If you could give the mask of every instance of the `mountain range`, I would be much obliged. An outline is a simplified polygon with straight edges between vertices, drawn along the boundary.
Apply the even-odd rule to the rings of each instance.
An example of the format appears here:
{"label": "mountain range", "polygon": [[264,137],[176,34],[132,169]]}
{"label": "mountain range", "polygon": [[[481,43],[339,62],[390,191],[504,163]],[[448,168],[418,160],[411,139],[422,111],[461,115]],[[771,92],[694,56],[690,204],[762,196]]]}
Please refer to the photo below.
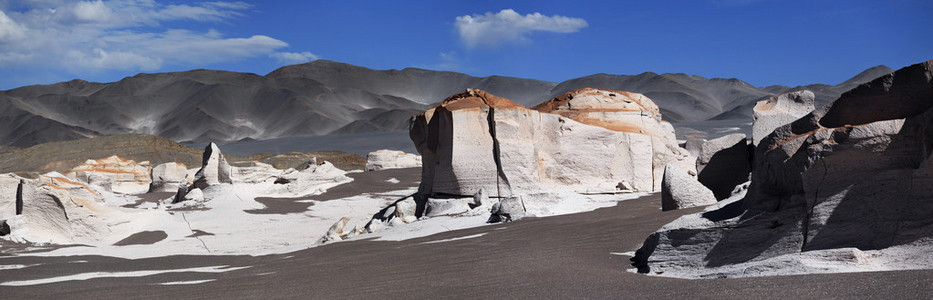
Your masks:
{"label": "mountain range", "polygon": [[706,78],[694,75],[648,72],[636,75],[597,74],[556,83],[531,79],[498,76],[476,77],[460,73],[409,68],[398,70],[377,70],[326,60],[317,60],[309,63],[282,67],[264,76],[249,73],[209,70],[146,74],[140,74],[110,83],[99,83],[76,80],[47,85],[33,85],[0,92],[0,145],[26,147],[42,143],[98,136],[131,133],[150,134],[181,142],[229,141],[397,130],[407,128],[409,117],[452,94],[470,88],[478,88],[527,106],[532,106],[569,91],[587,87],[644,93],[660,106],[665,119],[675,123],[720,119],[748,118],[755,101],[783,92],[809,88],[816,93],[818,104],[832,102],[844,91],[894,70],[884,66],[873,67],[840,84],[832,86],[819,84],[796,87],[778,86],[756,87],[738,79]]}

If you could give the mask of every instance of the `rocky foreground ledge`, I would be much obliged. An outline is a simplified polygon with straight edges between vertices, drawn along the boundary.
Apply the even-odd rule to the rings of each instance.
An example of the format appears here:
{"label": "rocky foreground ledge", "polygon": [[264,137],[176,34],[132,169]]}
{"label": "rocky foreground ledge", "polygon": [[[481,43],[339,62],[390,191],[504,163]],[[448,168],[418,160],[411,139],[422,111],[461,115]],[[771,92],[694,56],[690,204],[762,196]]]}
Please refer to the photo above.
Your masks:
{"label": "rocky foreground ledge", "polygon": [[[721,203],[705,212],[686,216],[666,225],[648,238],[632,259],[639,272],[663,276],[692,278],[762,276],[813,273],[847,272],[933,268],[933,166],[933,60],[907,67],[864,84],[844,94],[832,104],[818,108],[791,122],[778,127],[760,140],[754,154],[751,182],[746,197],[730,203]],[[776,103],[759,103],[755,112],[772,109]],[[788,95],[784,101],[812,95]],[[784,112],[793,113],[794,108],[786,108]]]}

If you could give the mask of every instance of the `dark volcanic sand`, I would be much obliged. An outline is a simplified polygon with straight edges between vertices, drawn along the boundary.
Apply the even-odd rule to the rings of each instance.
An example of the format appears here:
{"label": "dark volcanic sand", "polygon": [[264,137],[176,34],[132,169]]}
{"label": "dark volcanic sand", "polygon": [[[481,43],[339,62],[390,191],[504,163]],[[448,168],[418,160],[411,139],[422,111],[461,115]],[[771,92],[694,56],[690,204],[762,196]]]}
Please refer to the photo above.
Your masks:
{"label": "dark volcanic sand", "polygon": [[[327,190],[325,194],[295,198],[257,197],[256,201],[264,204],[267,208],[255,210],[246,210],[247,213],[260,214],[274,214],[303,213],[314,203],[308,202],[296,202],[306,200],[325,201],[339,199],[366,193],[382,193],[404,189],[411,186],[417,186],[420,181],[421,168],[407,168],[405,169],[391,169],[347,174],[347,176],[353,178],[353,182],[336,186]],[[392,183],[385,181],[395,177],[400,183]]]}
{"label": "dark volcanic sand", "polygon": [[129,208],[134,208],[141,204],[145,202],[152,202],[156,203],[160,201],[166,199],[171,198],[177,193],[171,192],[152,192],[154,193],[149,193],[134,195],[141,198],[132,204],[123,205],[122,207]]}
{"label": "dark volcanic sand", "polygon": [[113,244],[116,246],[137,245],[153,244],[163,240],[169,236],[163,231],[141,231],[133,234]]}
{"label": "dark volcanic sand", "polygon": [[[361,241],[342,242],[286,254],[263,256],[178,256],[131,260],[95,256],[77,257],[8,257],[0,259],[1,264],[44,264],[40,266],[0,271],[0,281],[24,280],[90,272],[176,269],[209,266],[252,266],[246,269],[217,274],[199,273],[172,273],[133,278],[106,278],[17,287],[0,286],[0,295],[10,299],[23,297],[60,298],[303,298],[343,299],[348,298],[650,298],[740,298],[744,299],[851,298],[920,299],[933,297],[933,270],[789,276],[759,278],[690,280],[652,277],[626,272],[629,267],[628,257],[609,253],[633,251],[653,230],[683,214],[700,210],[660,212],[660,196],[655,194],[591,212],[544,218],[527,218],[516,222],[455,231],[399,242]],[[216,279],[200,284],[163,286],[156,283]],[[482,237],[427,244],[423,242],[467,236],[486,232]],[[83,259],[90,263],[73,263]]]}

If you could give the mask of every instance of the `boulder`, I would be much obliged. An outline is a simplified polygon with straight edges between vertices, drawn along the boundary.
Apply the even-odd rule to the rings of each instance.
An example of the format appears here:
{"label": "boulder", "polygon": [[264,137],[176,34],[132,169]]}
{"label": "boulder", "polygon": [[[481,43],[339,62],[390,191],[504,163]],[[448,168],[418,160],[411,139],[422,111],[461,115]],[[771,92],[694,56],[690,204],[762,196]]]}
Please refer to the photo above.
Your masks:
{"label": "boulder", "polygon": [[91,177],[96,175],[110,178],[112,191],[117,193],[130,194],[140,194],[145,193],[149,190],[149,186],[151,182],[151,167],[149,161],[144,161],[138,163],[132,160],[124,159],[117,156],[113,156],[101,159],[94,159],[88,160],[74,168],[65,175],[69,178],[86,183],[91,181]]}
{"label": "boulder", "polygon": [[395,204],[394,215],[395,219],[405,223],[410,223],[415,221],[419,218],[416,216],[417,208],[417,204],[413,198],[408,198],[404,200],[399,201]]}
{"label": "boulder", "polygon": [[491,203],[487,193],[484,188],[483,190],[482,188],[474,194],[473,201],[473,205],[476,206],[481,206],[487,203]]}
{"label": "boulder", "polygon": [[771,133],[774,129],[790,123],[806,115],[815,109],[814,102],[815,97],[814,93],[808,90],[803,90],[777,95],[757,102],[753,109],[753,117],[752,140],[754,145],[757,146],[761,140]]}
{"label": "boulder", "polygon": [[[933,258],[929,255],[929,242],[933,236],[933,179],[933,60],[907,67],[859,86],[843,95],[830,105],[816,109],[800,119],[776,129],[761,141],[756,150],[751,182],[744,199],[705,213],[685,216],[663,227],[649,237],[633,259],[634,264],[643,272],[658,272],[668,276],[689,277],[758,276],[833,271],[857,272],[883,265],[885,270],[933,268]],[[826,269],[833,264],[850,261],[854,253],[868,253],[836,269]]]}
{"label": "boulder", "polygon": [[189,180],[187,176],[188,170],[184,164],[173,162],[159,164],[153,168],[151,175],[152,181],[150,185],[149,192],[173,192],[177,191],[178,187],[187,184]]}
{"label": "boulder", "polygon": [[338,241],[344,239],[351,232],[345,232],[345,228],[347,224],[351,219],[347,217],[343,217],[331,226],[320,242],[324,243],[332,241]]}
{"label": "boulder", "polygon": [[496,203],[494,203],[491,209],[491,215],[488,222],[490,223],[514,221],[523,218],[526,212],[526,209],[521,197],[509,197],[503,199]]}
{"label": "boulder", "polygon": [[199,202],[204,200],[204,195],[202,190],[198,188],[194,188],[189,190],[183,196],[184,201],[192,201]]}
{"label": "boulder", "polygon": [[729,197],[736,185],[746,182],[751,171],[751,146],[748,145],[745,134],[736,133],[707,141],[703,145],[696,162],[696,169],[698,173],[698,181],[711,190],[717,199],[721,200]]}
{"label": "boulder", "polygon": [[425,216],[432,217],[450,215],[458,215],[466,213],[471,210],[471,201],[474,199],[465,198],[436,199],[432,198],[427,200],[425,211]]}
{"label": "boulder", "polygon": [[195,175],[193,187],[202,189],[212,185],[225,184],[229,184],[233,182],[231,176],[232,172],[232,168],[227,162],[217,145],[211,142],[205,149],[202,155],[202,165]]}
{"label": "boulder", "polygon": [[587,89],[570,92],[530,109],[480,90],[471,89],[445,99],[442,103],[411,119],[410,136],[423,160],[421,193],[469,196],[484,188],[491,196],[503,198],[514,195],[546,191],[615,192],[620,181],[627,181],[637,191],[659,191],[664,164],[678,162],[686,169],[693,169],[694,162],[684,150],[678,146],[667,126],[662,125],[661,117],[656,105],[643,95],[633,93]]}
{"label": "boulder", "polygon": [[367,161],[365,167],[365,171],[376,171],[386,169],[410,168],[421,167],[422,165],[421,156],[413,154],[406,153],[402,151],[388,150],[383,149],[371,152],[367,156]]}
{"label": "boulder", "polygon": [[702,151],[702,147],[706,140],[701,138],[691,137],[686,139],[684,147],[688,152],[691,156],[699,157]]}
{"label": "boulder", "polygon": [[668,165],[665,169],[664,176],[662,182],[662,189],[661,193],[662,199],[662,210],[666,211],[692,207],[710,205],[716,203],[716,199],[712,192],[685,171],[681,170],[673,165]]}

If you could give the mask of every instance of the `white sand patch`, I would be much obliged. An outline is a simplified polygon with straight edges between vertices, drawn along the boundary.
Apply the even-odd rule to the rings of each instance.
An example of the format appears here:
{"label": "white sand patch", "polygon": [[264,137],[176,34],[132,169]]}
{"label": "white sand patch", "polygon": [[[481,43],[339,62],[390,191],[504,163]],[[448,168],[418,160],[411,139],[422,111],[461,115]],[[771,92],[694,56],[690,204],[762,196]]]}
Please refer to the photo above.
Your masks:
{"label": "white sand patch", "polygon": [[481,234],[477,234],[459,237],[446,239],[431,241],[420,243],[423,244],[428,244],[441,243],[453,241],[462,240],[480,237],[486,235],[486,233],[479,233]]}
{"label": "white sand patch", "polygon": [[166,282],[162,283],[158,283],[158,285],[188,285],[197,284],[215,281],[217,279],[205,279],[207,280],[202,280],[182,281]]}
{"label": "white sand patch", "polygon": [[200,273],[220,273],[249,268],[250,267],[209,266],[211,267],[204,267],[180,269],[158,270],[129,271],[127,272],[92,272],[63,276],[40,279],[16,281],[8,281],[0,283],[0,286],[23,286],[72,281],[99,278],[141,277],[146,276],[169,273],[197,272]]}
{"label": "white sand patch", "polygon": [[[352,218],[351,226],[364,225],[374,213],[400,197],[394,195],[409,195],[415,192],[414,188],[375,195],[367,194],[329,201],[306,200],[315,203],[305,213],[277,214],[253,214],[245,211],[265,209],[263,204],[254,200],[259,196],[247,187],[232,185],[216,185],[204,190],[205,202],[181,202],[188,209],[180,211],[169,210],[173,205],[163,205],[155,209],[144,210],[126,209],[127,213],[102,216],[108,225],[98,232],[84,232],[86,236],[98,235],[86,240],[90,246],[79,246],[62,248],[46,252],[22,254],[32,256],[58,256],[99,255],[132,259],[178,255],[261,255],[293,252],[318,245],[319,240],[333,224],[343,217]],[[135,233],[148,230],[162,230],[168,235],[165,239],[149,245],[112,246],[112,244]],[[189,238],[197,230],[213,234]]]}
{"label": "white sand patch", "polygon": [[[474,209],[474,211],[463,216],[447,216],[425,217],[411,223],[397,223],[383,228],[373,233],[361,235],[355,238],[364,238],[377,237],[377,241],[398,241],[429,236],[438,233],[490,225],[500,225],[487,223],[490,216],[489,207],[483,206]],[[528,195],[523,197],[528,216],[539,217],[544,217],[585,212],[600,208],[614,206],[619,202],[638,198],[648,194],[640,193],[618,194],[581,194],[570,192]]]}
{"label": "white sand patch", "polygon": [[14,264],[12,265],[0,265],[0,270],[7,270],[20,269],[36,266],[42,265],[40,264],[23,265],[21,264]]}

